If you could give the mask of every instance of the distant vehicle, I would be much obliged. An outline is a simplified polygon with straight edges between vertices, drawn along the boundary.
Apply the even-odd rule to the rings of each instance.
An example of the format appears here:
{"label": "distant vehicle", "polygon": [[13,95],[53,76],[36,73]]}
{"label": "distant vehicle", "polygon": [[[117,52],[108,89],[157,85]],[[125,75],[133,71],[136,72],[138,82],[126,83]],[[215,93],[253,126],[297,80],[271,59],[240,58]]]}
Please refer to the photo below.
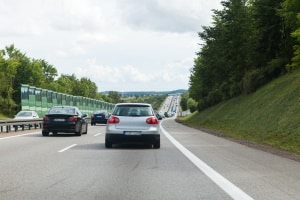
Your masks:
{"label": "distant vehicle", "polygon": [[96,110],[96,112],[95,110],[91,116],[91,124],[92,126],[98,124],[106,124],[110,114],[106,111],[100,110]]}
{"label": "distant vehicle", "polygon": [[165,112],[164,115],[166,117],[171,117],[171,113],[169,112]]}
{"label": "distant vehicle", "polygon": [[[27,120],[36,119],[40,118],[38,114],[36,113],[38,112],[32,111],[21,111],[17,113],[13,119],[16,120]],[[17,126],[19,125],[14,125],[15,130],[16,129],[20,126],[22,127],[27,126],[25,127],[30,126],[30,127],[35,126],[35,127],[39,126],[38,122],[37,124],[32,124],[28,125],[28,124],[21,125]]]}
{"label": "distant vehicle", "polygon": [[120,103],[115,105],[115,107],[111,115],[108,120],[106,128],[105,143],[105,148],[111,148],[113,144],[134,143],[150,144],[153,145],[153,148],[160,148],[160,131],[159,122],[151,105],[152,104],[140,103]]}
{"label": "distant vehicle", "polygon": [[158,119],[158,120],[162,120],[165,116],[160,114],[158,111],[154,110],[155,114]]}
{"label": "distant vehicle", "polygon": [[86,117],[87,117],[87,114],[83,114],[77,107],[73,106],[53,106],[44,117],[43,120],[43,126],[42,135],[44,136],[48,136],[51,131],[55,136],[59,132],[70,133],[74,133],[79,136],[83,134],[87,134],[88,129],[88,125]]}
{"label": "distant vehicle", "polygon": [[19,112],[15,115],[14,120],[21,120],[26,119],[24,120],[29,119],[35,119],[40,118],[38,114],[34,111],[21,111]]}

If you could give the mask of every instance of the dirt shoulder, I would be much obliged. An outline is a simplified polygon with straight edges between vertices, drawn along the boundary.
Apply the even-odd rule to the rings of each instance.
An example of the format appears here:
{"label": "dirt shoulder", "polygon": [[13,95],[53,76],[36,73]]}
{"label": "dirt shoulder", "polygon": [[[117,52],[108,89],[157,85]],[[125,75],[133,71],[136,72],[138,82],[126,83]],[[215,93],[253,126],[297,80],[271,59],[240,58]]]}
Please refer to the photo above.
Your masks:
{"label": "dirt shoulder", "polygon": [[276,155],[293,160],[300,162],[300,154],[297,154],[286,151],[279,149],[263,144],[249,141],[240,139],[233,138],[225,136],[221,133],[218,131],[213,130],[199,127],[191,126],[181,122],[180,123],[177,119],[176,121],[181,124],[195,129],[200,130],[207,133],[220,137],[227,139],[231,141],[236,142],[243,145],[253,148],[270,153]]}

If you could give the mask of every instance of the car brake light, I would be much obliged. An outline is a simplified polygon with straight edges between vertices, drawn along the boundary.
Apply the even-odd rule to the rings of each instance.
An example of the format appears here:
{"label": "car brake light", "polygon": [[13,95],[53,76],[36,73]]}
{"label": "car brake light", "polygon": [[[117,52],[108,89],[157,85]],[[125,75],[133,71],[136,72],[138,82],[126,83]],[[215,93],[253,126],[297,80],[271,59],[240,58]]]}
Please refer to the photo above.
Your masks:
{"label": "car brake light", "polygon": [[151,118],[147,118],[146,121],[147,124],[158,124],[158,122],[157,118],[153,117],[149,117]]}
{"label": "car brake light", "polygon": [[45,117],[44,116],[43,121],[49,121],[50,120],[49,117]]}
{"label": "car brake light", "polygon": [[70,121],[76,122],[78,119],[78,117],[74,116],[72,117],[70,117],[69,120]]}
{"label": "car brake light", "polygon": [[111,116],[108,120],[107,123],[112,124],[116,124],[120,122],[119,118],[115,116]]}

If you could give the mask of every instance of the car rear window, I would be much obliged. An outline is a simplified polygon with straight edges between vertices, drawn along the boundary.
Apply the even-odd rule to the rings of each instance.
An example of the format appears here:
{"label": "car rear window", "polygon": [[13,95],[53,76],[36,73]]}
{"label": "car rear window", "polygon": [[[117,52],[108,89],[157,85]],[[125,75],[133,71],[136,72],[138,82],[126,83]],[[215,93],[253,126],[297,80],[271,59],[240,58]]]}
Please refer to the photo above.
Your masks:
{"label": "car rear window", "polygon": [[63,107],[59,108],[53,108],[49,110],[49,114],[75,114],[75,110],[74,108],[70,108]]}
{"label": "car rear window", "polygon": [[104,111],[94,111],[93,114],[99,114],[104,115],[108,112]]}
{"label": "car rear window", "polygon": [[21,112],[16,116],[20,116],[24,117],[28,116],[32,116],[32,112]]}
{"label": "car rear window", "polygon": [[152,116],[152,114],[151,107],[143,105],[120,105],[122,106],[117,106],[113,113],[113,115],[120,116]]}

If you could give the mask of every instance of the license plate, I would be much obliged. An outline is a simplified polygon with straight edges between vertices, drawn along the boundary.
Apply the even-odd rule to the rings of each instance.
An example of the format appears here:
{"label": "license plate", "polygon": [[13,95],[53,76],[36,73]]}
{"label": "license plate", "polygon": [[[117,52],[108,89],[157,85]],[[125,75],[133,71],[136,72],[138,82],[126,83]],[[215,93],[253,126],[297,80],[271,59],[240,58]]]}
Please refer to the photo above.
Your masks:
{"label": "license plate", "polygon": [[141,135],[141,132],[137,131],[124,131],[124,135]]}
{"label": "license plate", "polygon": [[55,119],[52,121],[60,122],[64,122],[66,120],[64,119]]}

